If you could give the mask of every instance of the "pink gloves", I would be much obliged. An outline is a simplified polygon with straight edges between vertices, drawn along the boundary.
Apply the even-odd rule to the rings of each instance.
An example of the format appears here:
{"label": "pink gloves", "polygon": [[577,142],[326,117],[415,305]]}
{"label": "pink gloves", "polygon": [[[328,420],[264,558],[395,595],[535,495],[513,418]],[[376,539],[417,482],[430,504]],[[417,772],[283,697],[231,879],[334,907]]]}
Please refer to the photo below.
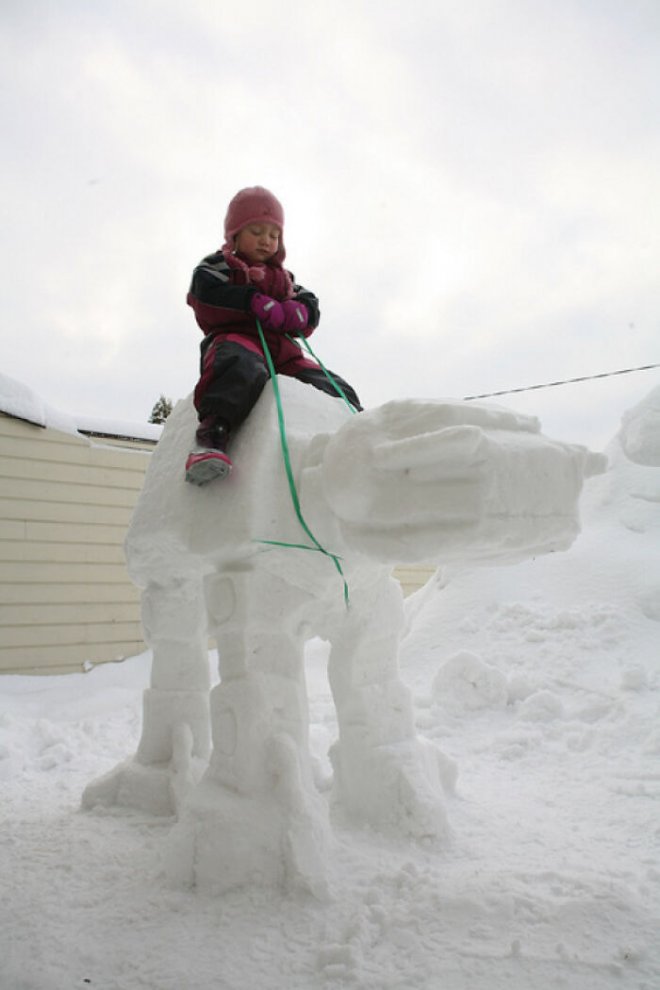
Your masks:
{"label": "pink gloves", "polygon": [[254,316],[260,321],[262,328],[275,331],[282,330],[284,323],[284,310],[283,305],[272,298],[266,295],[259,293],[255,293],[250,301],[250,308]]}
{"label": "pink gloves", "polygon": [[281,305],[284,312],[284,329],[289,333],[303,333],[307,328],[307,324],[309,321],[309,314],[307,307],[293,299],[288,299]]}
{"label": "pink gloves", "polygon": [[263,329],[286,332],[301,333],[305,331],[308,325],[309,314],[305,305],[294,300],[288,300],[281,303],[266,295],[259,293],[255,293],[250,302],[251,313],[260,321]]}

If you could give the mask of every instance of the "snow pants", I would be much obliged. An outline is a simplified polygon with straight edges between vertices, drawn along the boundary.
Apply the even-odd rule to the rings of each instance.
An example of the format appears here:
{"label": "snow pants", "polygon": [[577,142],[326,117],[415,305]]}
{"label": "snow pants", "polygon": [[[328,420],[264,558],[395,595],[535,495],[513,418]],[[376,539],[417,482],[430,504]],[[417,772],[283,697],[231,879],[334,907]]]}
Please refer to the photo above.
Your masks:
{"label": "snow pants", "polygon": [[[200,421],[211,419],[217,422],[224,421],[230,432],[235,431],[247,417],[257,401],[270,375],[264,354],[258,342],[238,335],[207,336],[201,344],[200,377],[194,392],[194,402]],[[335,397],[339,394],[322,369],[314,362],[305,358],[297,346],[294,354],[289,347],[282,355],[285,360],[278,360],[277,353],[272,353],[276,373],[293,377]],[[355,391],[343,378],[333,372],[329,372],[350,403],[359,411],[362,407]]]}

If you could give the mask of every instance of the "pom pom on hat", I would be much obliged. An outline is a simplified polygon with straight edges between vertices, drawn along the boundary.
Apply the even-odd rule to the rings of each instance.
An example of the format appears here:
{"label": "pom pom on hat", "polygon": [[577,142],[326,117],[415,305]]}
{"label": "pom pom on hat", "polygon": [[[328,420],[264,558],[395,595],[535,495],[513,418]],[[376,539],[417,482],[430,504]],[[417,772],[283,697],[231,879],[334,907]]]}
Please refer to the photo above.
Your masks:
{"label": "pom pom on hat", "polygon": [[275,257],[281,263],[286,255],[283,240],[284,214],[283,207],[274,195],[264,187],[256,186],[240,190],[230,201],[225,218],[224,231],[226,245],[233,249],[235,236],[246,226],[251,223],[269,223],[279,228],[281,232],[278,251]]}

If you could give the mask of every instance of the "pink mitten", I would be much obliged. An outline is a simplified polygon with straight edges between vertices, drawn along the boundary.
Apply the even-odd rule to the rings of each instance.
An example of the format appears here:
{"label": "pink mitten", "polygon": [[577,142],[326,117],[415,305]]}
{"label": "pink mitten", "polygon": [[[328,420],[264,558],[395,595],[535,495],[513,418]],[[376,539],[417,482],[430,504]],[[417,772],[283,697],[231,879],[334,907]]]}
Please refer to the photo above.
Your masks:
{"label": "pink mitten", "polygon": [[298,332],[303,333],[308,325],[309,313],[305,305],[295,300],[287,300],[282,305],[284,315],[283,330],[289,332]]}
{"label": "pink mitten", "polygon": [[282,329],[284,321],[284,314],[283,305],[272,298],[266,295],[259,293],[255,293],[250,302],[250,308],[252,313],[260,322],[263,329],[277,331]]}

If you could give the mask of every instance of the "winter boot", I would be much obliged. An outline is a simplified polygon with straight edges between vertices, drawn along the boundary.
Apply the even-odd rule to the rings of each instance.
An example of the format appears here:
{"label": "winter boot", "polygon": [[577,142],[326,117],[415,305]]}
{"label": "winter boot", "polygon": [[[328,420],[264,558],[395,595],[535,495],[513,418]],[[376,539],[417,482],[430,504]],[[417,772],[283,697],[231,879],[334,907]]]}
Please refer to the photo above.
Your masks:
{"label": "winter boot", "polygon": [[200,486],[218,478],[222,478],[229,474],[233,464],[225,452],[229,439],[229,430],[224,422],[219,422],[210,417],[201,421],[196,433],[196,447],[190,452],[185,465],[187,482]]}

